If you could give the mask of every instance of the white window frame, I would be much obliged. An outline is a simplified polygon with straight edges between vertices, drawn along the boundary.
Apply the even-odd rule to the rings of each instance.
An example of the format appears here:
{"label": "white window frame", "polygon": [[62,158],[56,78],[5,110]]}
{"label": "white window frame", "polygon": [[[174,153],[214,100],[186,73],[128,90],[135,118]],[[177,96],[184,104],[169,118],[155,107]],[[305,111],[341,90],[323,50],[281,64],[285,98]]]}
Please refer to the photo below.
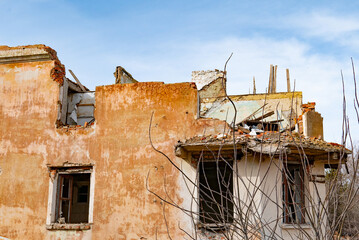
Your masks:
{"label": "white window frame", "polygon": [[[88,223],[89,225],[93,224],[93,208],[94,202],[95,180],[95,166],[91,165],[85,165],[87,166],[80,165],[82,166],[74,166],[76,167],[70,166],[48,166],[50,174],[49,181],[48,203],[47,210],[46,224],[48,227],[48,229],[53,229],[49,226],[56,224],[56,214],[57,192],[57,188],[59,183],[58,179],[60,174],[72,174],[76,173],[80,174],[85,173],[90,174],[90,183],[89,202]],[[62,225],[66,225],[69,226],[74,225],[79,225],[77,224],[66,223]],[[65,171],[71,169],[77,172]],[[82,167],[87,169],[81,169]]]}

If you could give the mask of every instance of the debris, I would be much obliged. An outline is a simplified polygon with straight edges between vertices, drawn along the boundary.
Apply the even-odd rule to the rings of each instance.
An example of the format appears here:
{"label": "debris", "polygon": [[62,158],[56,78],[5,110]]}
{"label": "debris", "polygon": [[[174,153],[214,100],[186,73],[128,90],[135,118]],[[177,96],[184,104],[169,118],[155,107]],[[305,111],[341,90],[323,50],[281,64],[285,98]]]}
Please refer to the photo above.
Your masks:
{"label": "debris", "polygon": [[243,124],[241,123],[245,122],[256,114],[256,113],[267,105],[267,103],[264,104],[259,108],[243,120],[236,125],[238,125]]}
{"label": "debris", "polygon": [[258,121],[266,118],[273,115],[274,113],[274,111],[271,111],[263,115],[252,120],[253,121]]}
{"label": "debris", "polygon": [[250,132],[249,128],[242,127],[238,125],[237,128],[238,126],[239,131],[242,131],[244,133],[250,133]]}
{"label": "debris", "polygon": [[251,136],[257,136],[257,134],[255,130],[256,129],[252,129],[250,133],[248,134]]}
{"label": "debris", "polygon": [[65,224],[65,218],[64,217],[60,217],[59,219],[58,217],[57,223],[61,224]]}

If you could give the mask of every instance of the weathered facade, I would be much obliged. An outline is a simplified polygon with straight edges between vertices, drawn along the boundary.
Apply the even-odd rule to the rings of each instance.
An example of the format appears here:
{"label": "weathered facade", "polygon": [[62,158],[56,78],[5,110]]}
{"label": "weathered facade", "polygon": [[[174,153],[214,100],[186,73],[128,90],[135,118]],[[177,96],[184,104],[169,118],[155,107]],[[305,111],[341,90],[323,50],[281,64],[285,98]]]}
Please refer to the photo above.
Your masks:
{"label": "weathered facade", "polygon": [[[194,83],[202,76],[198,89],[193,82],[170,84],[158,82],[138,82],[122,68],[117,69],[115,75],[117,84],[97,87],[95,91],[90,91],[79,82],[75,83],[65,76],[65,68],[58,59],[54,50],[42,45],[15,47],[0,46],[0,237],[15,239],[166,239],[169,233],[173,239],[184,239],[187,232],[195,232],[204,226],[193,222],[185,212],[162,201],[148,190],[196,212],[200,211],[190,204],[194,197],[189,192],[183,172],[194,182],[198,181],[197,177],[199,156],[210,149],[231,151],[234,147],[231,136],[234,130],[235,144],[240,151],[236,173],[247,176],[249,169],[258,169],[257,179],[264,179],[263,191],[274,188],[275,183],[282,180],[277,168],[270,166],[272,156],[279,163],[278,146],[294,159],[298,155],[297,144],[302,144],[310,157],[313,176],[323,176],[325,164],[338,162],[337,154],[342,150],[339,146],[323,142],[323,132],[312,125],[310,119],[314,117],[317,124],[322,124],[313,107],[306,111],[302,109],[301,92],[246,95],[232,97],[238,111],[236,121],[233,122],[234,111],[225,95],[223,73],[219,71],[210,72],[210,81],[205,73],[194,73]],[[262,201],[259,194],[254,200],[268,221],[276,217],[276,207]],[[315,192],[308,178],[309,194],[318,198],[326,193],[324,183]],[[152,148],[149,138],[149,127],[152,114],[151,139],[154,146],[169,157],[172,163]],[[284,226],[277,228],[278,234],[284,235],[297,229]],[[298,132],[294,140],[287,134],[277,134],[296,128]],[[254,157],[250,167],[244,165],[247,151]],[[281,199],[281,189],[272,194],[274,198]],[[234,179],[234,186],[245,184]],[[302,133],[314,138],[301,138]],[[273,140],[282,144],[273,145]]]}

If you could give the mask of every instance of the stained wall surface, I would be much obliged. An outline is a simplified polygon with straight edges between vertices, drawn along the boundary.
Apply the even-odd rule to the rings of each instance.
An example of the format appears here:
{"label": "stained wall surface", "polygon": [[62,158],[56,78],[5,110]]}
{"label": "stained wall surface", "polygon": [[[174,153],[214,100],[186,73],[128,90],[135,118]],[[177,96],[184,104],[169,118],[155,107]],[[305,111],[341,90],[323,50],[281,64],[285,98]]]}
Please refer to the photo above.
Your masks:
{"label": "stained wall surface", "polygon": [[[177,170],[163,156],[152,149],[148,133],[151,116],[153,113],[152,130],[152,139],[154,146],[179,163],[174,156],[174,146],[176,142],[204,132],[216,134],[222,130],[224,123],[216,120],[197,120],[197,89],[193,83],[170,84],[152,83],[120,84],[96,87],[95,125],[89,127],[65,128],[56,128],[60,84],[50,76],[56,66],[56,60],[0,64],[0,182],[0,236],[13,239],[155,239],[155,234],[160,240],[168,237],[163,215],[164,209],[169,223],[168,229],[176,239],[183,239],[183,233],[178,228],[178,220],[182,214],[164,205],[146,189],[146,179],[148,175],[148,187],[163,196],[165,185],[168,194],[180,204],[185,200],[180,190],[185,187],[181,182],[182,178]],[[93,223],[90,230],[78,231],[55,231],[46,229],[47,208],[50,180],[48,166],[57,166],[66,163],[92,164],[95,177],[94,190]],[[218,129],[208,127],[214,124]]]}
{"label": "stained wall surface", "polygon": [[[198,119],[198,91],[193,83],[166,84],[158,82],[119,84],[97,87],[95,93],[95,124],[88,127],[57,127],[56,123],[59,105],[59,90],[62,76],[59,61],[42,50],[33,50],[42,58],[36,62],[31,55],[32,51],[25,49],[31,57],[16,63],[7,62],[0,65],[0,236],[14,239],[169,239],[168,232],[173,239],[184,239],[184,233],[178,226],[190,232],[193,230],[192,221],[182,212],[160,201],[150,190],[163,197],[169,198],[187,209],[193,208],[187,182],[173,164],[181,168],[192,181],[196,181],[197,171],[190,161],[175,156],[174,147],[177,142],[200,135],[217,135],[223,131],[226,122],[217,119],[231,119],[234,114],[229,102],[223,98],[210,98],[202,99],[201,110],[203,116],[211,119]],[[66,230],[47,230],[46,225],[49,215],[48,204],[51,191],[51,180],[48,166],[60,166],[67,163],[93,165],[92,181],[93,193],[93,209],[91,213],[91,229],[82,231]],[[263,106],[265,98],[267,109],[279,109],[269,120],[277,119],[277,114],[285,115],[287,120],[290,115],[290,108],[297,112],[301,103],[301,92],[264,95],[231,96],[237,107],[242,110],[237,115],[237,122],[242,120],[250,113]],[[279,180],[279,170],[268,165],[270,161],[266,160],[262,163],[257,159],[248,166],[245,161],[240,161],[237,170],[249,181],[268,179],[262,186],[264,192],[269,191],[274,199],[280,199],[280,192],[271,191]],[[255,197],[255,203],[263,212],[265,218],[269,220],[276,215],[275,206],[262,204],[260,194]],[[152,144],[169,157],[174,164],[152,148],[149,138],[150,122]],[[317,174],[324,174],[324,164],[316,166]],[[292,230],[277,229],[283,236]],[[261,173],[257,176],[250,176],[252,170]],[[322,196],[325,192],[324,184],[319,190]],[[21,49],[16,49],[16,57],[21,56]],[[164,212],[167,220],[168,228],[164,218]],[[265,169],[271,170],[269,175]]]}
{"label": "stained wall surface", "polygon": [[0,181],[0,236],[7,237],[13,239],[38,238],[46,234],[45,224],[47,203],[48,175],[46,164],[53,159],[59,158],[56,153],[61,147],[61,141],[57,142],[58,137],[55,130],[55,122],[57,114],[56,105],[59,90],[58,83],[50,79],[50,72],[54,65],[54,61],[44,61],[40,63],[32,62],[27,63],[5,64],[0,64],[0,128],[0,166],[1,170]]}
{"label": "stained wall surface", "polygon": [[303,134],[306,136],[310,137],[314,137],[324,139],[323,132],[323,118],[320,113],[313,111],[309,111],[303,114]]}

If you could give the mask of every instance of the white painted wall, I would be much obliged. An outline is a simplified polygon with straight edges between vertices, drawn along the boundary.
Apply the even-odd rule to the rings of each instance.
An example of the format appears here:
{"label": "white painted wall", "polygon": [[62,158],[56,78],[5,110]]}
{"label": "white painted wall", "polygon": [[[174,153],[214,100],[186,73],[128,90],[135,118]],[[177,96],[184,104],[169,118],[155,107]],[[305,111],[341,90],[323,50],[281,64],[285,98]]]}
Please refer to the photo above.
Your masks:
{"label": "white painted wall", "polygon": [[[261,231],[262,236],[270,236],[273,228],[275,231],[274,238],[295,239],[306,239],[305,235],[301,235],[297,227],[288,225],[282,223],[282,165],[277,156],[271,160],[266,154],[261,156],[262,161],[258,161],[260,157],[258,153],[255,157],[251,156],[243,157],[238,163],[237,168],[238,178],[234,178],[234,195],[240,199],[243,211],[247,211],[249,202],[254,198],[251,209],[252,213],[248,215],[254,220],[262,216],[262,222],[257,222],[262,226]],[[317,191],[314,187],[314,184],[306,179],[306,187],[307,191],[315,201],[325,197],[325,184],[316,183]],[[198,211],[196,204],[191,205],[192,200],[187,188],[182,179],[178,179],[182,182],[180,191],[183,198],[183,207]],[[182,160],[182,169],[192,181],[196,181],[197,174],[194,166],[190,166],[190,158],[186,160]],[[195,233],[195,226],[192,222],[190,217],[183,215],[184,217],[180,220],[181,228],[185,226],[186,232]],[[324,174],[324,163],[315,162],[311,171],[316,174]],[[309,235],[314,236],[312,229],[308,224],[302,224],[301,226]],[[195,196],[198,197],[198,191],[194,190]],[[255,191],[255,186],[259,186],[259,191]],[[213,239],[217,239],[212,234]],[[250,197],[249,193],[253,194]],[[196,223],[199,221],[196,218]],[[265,197],[266,194],[269,198]],[[306,206],[309,204],[307,201]]]}

